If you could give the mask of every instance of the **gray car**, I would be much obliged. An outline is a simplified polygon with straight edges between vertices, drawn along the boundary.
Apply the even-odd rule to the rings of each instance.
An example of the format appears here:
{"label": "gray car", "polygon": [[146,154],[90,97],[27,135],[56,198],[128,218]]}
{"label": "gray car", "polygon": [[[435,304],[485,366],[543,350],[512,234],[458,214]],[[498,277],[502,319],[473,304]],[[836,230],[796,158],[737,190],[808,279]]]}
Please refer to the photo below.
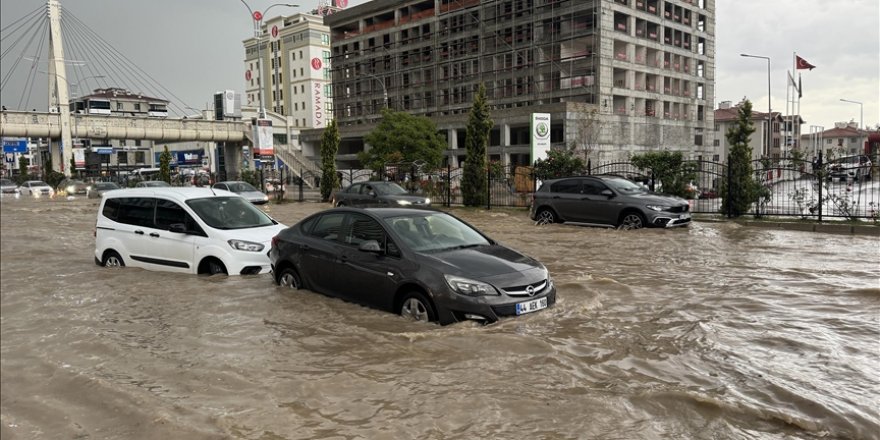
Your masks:
{"label": "gray car", "polygon": [[5,179],[0,179],[0,197],[5,196],[18,196],[20,192],[18,186],[12,180],[3,178]]}
{"label": "gray car", "polygon": [[627,229],[636,229],[644,227],[675,227],[689,225],[691,217],[688,201],[679,197],[653,193],[643,187],[624,178],[612,176],[578,176],[545,181],[535,194],[530,210],[530,218],[539,223],[569,222]]}
{"label": "gray car", "polygon": [[247,182],[241,181],[225,181],[223,182],[219,182],[213,185],[214,189],[226,190],[237,194],[254,204],[264,204],[268,202],[268,196]]}
{"label": "gray car", "polygon": [[113,190],[123,189],[115,182],[97,182],[93,184],[93,189],[88,194],[88,198],[101,198],[105,192]]}
{"label": "gray car", "polygon": [[394,182],[378,181],[356,182],[344,190],[336,193],[333,201],[335,206],[374,207],[430,207],[431,203],[430,198],[411,194],[405,189]]}

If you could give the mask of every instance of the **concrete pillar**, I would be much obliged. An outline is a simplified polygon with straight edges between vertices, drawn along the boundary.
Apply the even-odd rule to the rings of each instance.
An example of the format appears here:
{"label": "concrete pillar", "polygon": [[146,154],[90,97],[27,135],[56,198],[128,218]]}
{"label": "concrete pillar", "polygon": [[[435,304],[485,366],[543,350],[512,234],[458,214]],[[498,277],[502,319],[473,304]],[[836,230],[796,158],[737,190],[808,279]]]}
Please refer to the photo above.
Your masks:
{"label": "concrete pillar", "polygon": [[242,144],[237,142],[226,142],[224,146],[224,157],[226,176],[226,180],[237,180],[240,178],[242,157]]}

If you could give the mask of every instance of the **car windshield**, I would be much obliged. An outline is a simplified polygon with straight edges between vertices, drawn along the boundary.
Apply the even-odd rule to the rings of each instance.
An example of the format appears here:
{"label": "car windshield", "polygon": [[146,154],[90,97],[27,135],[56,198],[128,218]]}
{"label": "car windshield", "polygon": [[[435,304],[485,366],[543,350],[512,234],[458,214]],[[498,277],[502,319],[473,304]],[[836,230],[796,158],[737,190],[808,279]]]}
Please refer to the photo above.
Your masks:
{"label": "car windshield", "polygon": [[645,192],[645,188],[635,183],[625,179],[619,178],[609,179],[604,180],[605,183],[613,188],[619,192],[629,194]]}
{"label": "car windshield", "polygon": [[213,197],[193,199],[186,202],[205,223],[216,229],[242,229],[274,225],[273,220],[261,210],[243,198],[235,196],[233,197]]}
{"label": "car windshield", "polygon": [[6,179],[0,179],[0,185],[5,186],[11,186],[15,184],[10,180]]}
{"label": "car windshield", "polygon": [[249,184],[245,182],[230,182],[226,184],[229,191],[237,193],[246,192],[259,192],[256,188]]}
{"label": "car windshield", "polygon": [[403,188],[397,184],[392,182],[379,182],[375,183],[372,183],[373,190],[379,195],[404,195],[408,194],[407,190]]}
{"label": "car windshield", "polygon": [[106,190],[117,189],[121,188],[116,183],[110,182],[101,182],[95,184],[95,189],[102,190]]}
{"label": "car windshield", "polygon": [[491,244],[487,239],[474,229],[454,217],[444,213],[426,213],[428,214],[411,215],[387,218],[386,222],[391,225],[404,244],[414,251],[419,252],[434,252],[488,245]]}
{"label": "car windshield", "polygon": [[29,181],[27,184],[28,186],[33,187],[45,187],[50,186],[46,183],[41,181]]}

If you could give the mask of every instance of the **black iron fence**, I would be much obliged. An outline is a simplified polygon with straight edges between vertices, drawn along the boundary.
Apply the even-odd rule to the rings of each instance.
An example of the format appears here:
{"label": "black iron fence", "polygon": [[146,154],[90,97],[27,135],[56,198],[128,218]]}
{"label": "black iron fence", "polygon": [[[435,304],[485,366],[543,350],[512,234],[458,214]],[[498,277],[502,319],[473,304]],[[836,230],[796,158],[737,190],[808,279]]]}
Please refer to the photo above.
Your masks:
{"label": "black iron fence", "polygon": [[[821,221],[826,218],[861,219],[880,220],[880,178],[877,161],[862,155],[841,158],[825,162],[820,155],[816,160],[788,159],[774,161],[756,160],[751,163],[754,182],[760,186],[754,201],[744,214],[754,216],[787,216]],[[722,186],[729,170],[725,162],[697,161],[685,161],[677,171],[664,173],[649,169],[642,169],[629,162],[589,163],[585,174],[617,175],[642,184],[656,192],[678,195],[690,200],[692,213],[723,214],[724,187],[728,197],[745,190],[734,185]],[[396,164],[385,167],[381,179],[396,181],[412,192],[430,197],[435,205],[449,206],[463,204],[462,191],[463,169],[448,167],[428,172],[413,164]],[[529,207],[537,182],[531,168],[523,166],[503,167],[493,163],[487,170],[486,207]],[[374,178],[380,178],[368,171],[350,173],[343,178],[343,183]]]}

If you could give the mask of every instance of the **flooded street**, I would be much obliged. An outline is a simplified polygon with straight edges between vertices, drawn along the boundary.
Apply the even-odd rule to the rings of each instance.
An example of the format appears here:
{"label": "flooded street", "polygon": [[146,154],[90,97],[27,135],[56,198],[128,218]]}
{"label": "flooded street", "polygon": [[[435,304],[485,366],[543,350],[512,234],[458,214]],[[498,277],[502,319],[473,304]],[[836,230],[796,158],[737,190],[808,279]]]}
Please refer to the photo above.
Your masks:
{"label": "flooded street", "polygon": [[[558,287],[558,304],[547,310],[486,326],[464,323],[443,327],[406,322],[397,316],[303,291],[291,292],[275,287],[268,276],[211,277],[97,267],[93,261],[96,200],[3,200],[0,211],[2,320],[0,435],[4,439],[639,439],[880,439],[880,238],[743,227],[733,223],[694,223],[688,229],[621,231],[561,225],[534,226],[522,210],[452,210],[494,238],[545,263]],[[264,208],[287,226],[328,205],[294,203]]]}

